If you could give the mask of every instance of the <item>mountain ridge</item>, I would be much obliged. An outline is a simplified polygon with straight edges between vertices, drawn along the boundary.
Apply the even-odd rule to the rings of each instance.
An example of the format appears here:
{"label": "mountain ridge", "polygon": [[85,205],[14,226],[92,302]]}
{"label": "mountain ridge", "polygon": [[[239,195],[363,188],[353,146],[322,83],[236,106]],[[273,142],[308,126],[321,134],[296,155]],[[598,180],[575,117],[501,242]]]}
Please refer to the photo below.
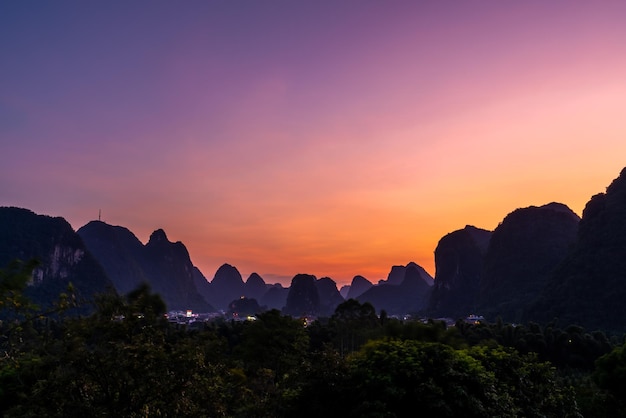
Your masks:
{"label": "mountain ridge", "polygon": [[149,284],[155,292],[159,293],[170,310],[191,309],[205,311],[213,310],[212,306],[198,293],[194,280],[195,271],[186,248],[181,242],[170,242],[162,229],[155,230],[146,244],[142,244],[130,230],[124,227],[110,225],[100,221],[91,221],[76,231],[99,261],[119,292],[123,294],[127,293],[143,283]]}
{"label": "mountain ridge", "polygon": [[626,329],[622,318],[626,313],[621,301],[626,297],[626,237],[626,167],[603,192],[591,196],[580,218],[565,204],[553,201],[543,205],[518,208],[508,213],[492,232],[470,225],[444,235],[435,249],[435,278],[414,262],[392,266],[386,279],[375,284],[361,276],[354,276],[350,285],[337,289],[337,283],[330,277],[317,278],[309,274],[296,274],[288,287],[267,284],[259,274],[253,273],[244,281],[236,267],[226,263],[219,267],[211,282],[193,263],[183,242],[170,242],[164,229],[156,229],[144,246],[128,228],[92,221],[75,232],[64,218],[36,214],[28,209],[0,206],[0,223],[4,235],[0,235],[0,261],[37,255],[44,258],[43,266],[33,273],[33,284],[52,283],[47,277],[61,277],[57,284],[69,282],[71,267],[92,256],[93,271],[100,269],[100,278],[97,286],[80,276],[74,279],[90,293],[90,284],[102,291],[108,286],[123,294],[148,281],[171,307],[199,310],[225,309],[235,300],[242,298],[254,299],[261,309],[278,309],[294,315],[309,314],[328,316],[341,301],[352,298],[373,304],[377,310],[395,314],[413,313],[424,316],[460,318],[472,313],[483,314],[489,321],[499,317],[507,321],[533,320],[548,321],[556,319],[598,328]]}

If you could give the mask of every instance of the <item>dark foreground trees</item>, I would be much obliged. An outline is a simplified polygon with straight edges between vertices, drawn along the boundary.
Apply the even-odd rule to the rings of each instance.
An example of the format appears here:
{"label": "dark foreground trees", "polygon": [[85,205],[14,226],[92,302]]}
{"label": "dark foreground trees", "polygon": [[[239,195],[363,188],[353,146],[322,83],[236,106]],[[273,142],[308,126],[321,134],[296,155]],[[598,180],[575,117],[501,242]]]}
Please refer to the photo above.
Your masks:
{"label": "dark foreground trees", "polygon": [[229,387],[230,374],[223,364],[211,361],[211,350],[219,351],[220,343],[214,338],[205,338],[171,327],[163,317],[165,307],[161,299],[146,287],[142,287],[123,299],[115,295],[103,295],[97,300],[97,312],[90,317],[51,320],[47,318],[32,321],[29,338],[38,344],[31,344],[16,348],[0,362],[0,400],[4,416],[48,416],[52,417],[83,416],[114,416],[125,417],[158,416],[224,416],[228,408],[224,401],[223,388]]}
{"label": "dark foreground trees", "polygon": [[[252,322],[217,321],[190,328],[166,322],[163,301],[145,285],[123,297],[115,294],[99,295],[93,315],[82,317],[65,317],[58,311],[54,316],[20,313],[0,323],[0,414],[9,417],[50,416],[173,417],[402,417],[407,416],[458,417],[579,417],[580,407],[573,387],[551,363],[497,342],[500,331],[450,327],[437,323],[404,322],[376,316],[371,306],[352,301],[339,308],[332,318],[309,325],[276,311],[265,312]],[[598,370],[597,387],[590,378],[586,400],[593,399],[591,410],[610,395],[602,387],[624,380],[616,366],[623,362],[623,352],[617,352]],[[25,304],[17,295],[21,281],[6,282],[12,294],[0,290],[4,308]],[[22,268],[0,275],[4,281],[14,274],[25,276]],[[603,413],[622,411],[606,405]],[[517,332],[529,341],[528,333]],[[505,336],[509,330],[501,326]]]}
{"label": "dark foreground trees", "polygon": [[372,341],[343,361],[327,352],[308,379],[303,380],[302,394],[324,393],[324,397],[313,395],[314,402],[307,403],[302,397],[303,403],[293,409],[293,416],[396,417],[486,417],[490,416],[509,417],[581,417],[572,390],[561,383],[554,369],[550,364],[538,361],[534,355],[521,356],[514,351],[498,348],[476,347],[458,350],[444,344],[409,340],[383,340]]}

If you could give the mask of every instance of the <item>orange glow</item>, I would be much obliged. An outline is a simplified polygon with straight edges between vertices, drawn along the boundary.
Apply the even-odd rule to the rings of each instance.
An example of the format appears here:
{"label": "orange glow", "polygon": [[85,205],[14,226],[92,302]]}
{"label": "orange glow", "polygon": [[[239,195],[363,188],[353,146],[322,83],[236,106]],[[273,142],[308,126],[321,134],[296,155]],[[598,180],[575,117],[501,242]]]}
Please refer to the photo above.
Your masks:
{"label": "orange glow", "polygon": [[[439,2],[349,2],[317,2],[305,7],[296,2],[242,8],[233,2],[219,7],[209,2],[182,8],[169,5],[142,8],[136,15],[112,6],[100,14],[78,8],[72,18],[55,3],[41,12],[16,3],[12,13],[0,14],[0,25],[8,35],[0,47],[4,57],[0,122],[0,204],[25,207],[39,213],[64,217],[77,229],[97,216],[100,208],[105,222],[130,228],[144,243],[155,229],[164,228],[170,240],[184,242],[193,261],[210,280],[223,262],[236,266],[245,278],[254,271],[270,282],[288,283],[297,272],[331,277],[342,286],[359,274],[375,282],[386,277],[392,266],[416,261],[434,276],[434,251],[441,237],[468,224],[491,230],[513,209],[558,201],[580,214],[591,196],[604,190],[626,164],[626,24],[626,7],[618,2],[602,5],[579,1],[458,3],[453,6]],[[115,20],[116,32],[110,36],[91,28],[108,27]]]}

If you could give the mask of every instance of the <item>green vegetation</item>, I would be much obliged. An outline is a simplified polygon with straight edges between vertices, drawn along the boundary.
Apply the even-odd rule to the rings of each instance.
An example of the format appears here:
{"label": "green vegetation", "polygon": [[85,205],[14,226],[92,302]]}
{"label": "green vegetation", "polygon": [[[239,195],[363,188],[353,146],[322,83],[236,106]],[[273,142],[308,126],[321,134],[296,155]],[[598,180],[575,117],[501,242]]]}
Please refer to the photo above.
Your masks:
{"label": "green vegetation", "polygon": [[339,306],[331,317],[308,324],[274,310],[260,314],[256,321],[217,321],[186,326],[172,324],[164,318],[165,306],[161,298],[144,285],[124,297],[101,293],[90,316],[64,316],[64,309],[72,299],[70,292],[61,298],[54,313],[41,313],[20,296],[33,265],[15,264],[0,272],[0,306],[6,319],[0,323],[0,410],[5,417],[58,416],[170,417],[398,417],[409,416],[442,417],[593,417],[626,415],[626,347],[618,336],[607,337],[601,332],[588,333],[578,327],[558,328],[555,323],[542,326],[532,323],[516,326],[499,321],[494,324],[468,324],[460,320],[454,327],[438,322],[403,321],[376,314],[374,306],[350,300]]}

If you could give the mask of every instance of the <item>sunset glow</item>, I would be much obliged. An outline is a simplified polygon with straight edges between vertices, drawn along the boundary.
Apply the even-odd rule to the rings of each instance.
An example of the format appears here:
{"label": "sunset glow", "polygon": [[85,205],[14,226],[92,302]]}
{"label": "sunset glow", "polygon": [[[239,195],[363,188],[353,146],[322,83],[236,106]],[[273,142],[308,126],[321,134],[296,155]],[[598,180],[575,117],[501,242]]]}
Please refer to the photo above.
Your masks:
{"label": "sunset glow", "polygon": [[392,265],[416,262],[434,275],[434,250],[441,237],[468,224],[492,230],[514,209],[558,201],[580,214],[591,196],[604,190],[626,164],[626,2],[540,1],[388,2],[362,1],[268,1],[4,2],[0,7],[0,205],[25,207],[37,213],[64,217],[76,230],[102,213],[102,221],[131,229],[143,243],[155,229],[164,228],[170,240],[184,242],[195,265],[210,279],[223,262],[236,266],[245,278],[256,271],[268,282],[288,283],[297,272],[331,277],[341,286],[358,274],[374,282],[386,277]]}

